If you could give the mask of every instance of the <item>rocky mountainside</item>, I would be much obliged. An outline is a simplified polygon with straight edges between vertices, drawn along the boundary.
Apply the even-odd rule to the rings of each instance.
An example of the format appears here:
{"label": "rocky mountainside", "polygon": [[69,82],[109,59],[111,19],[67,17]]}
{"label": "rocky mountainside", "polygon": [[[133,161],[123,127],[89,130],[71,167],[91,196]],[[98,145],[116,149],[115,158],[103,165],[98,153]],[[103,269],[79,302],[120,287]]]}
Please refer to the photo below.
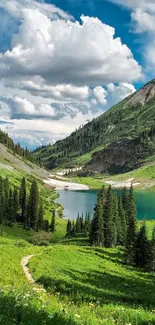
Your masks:
{"label": "rocky mountainside", "polygon": [[134,169],[141,165],[146,158],[154,154],[155,146],[154,132],[155,126],[155,80],[152,80],[142,88],[119,103],[97,118],[88,123],[82,128],[80,128],[74,132],[68,137],[62,141],[58,141],[55,145],[37,149],[34,154],[35,156],[46,168],[51,169],[57,167],[73,167],[81,165],[88,169],[100,172],[108,171],[112,173],[115,172],[122,172]]}

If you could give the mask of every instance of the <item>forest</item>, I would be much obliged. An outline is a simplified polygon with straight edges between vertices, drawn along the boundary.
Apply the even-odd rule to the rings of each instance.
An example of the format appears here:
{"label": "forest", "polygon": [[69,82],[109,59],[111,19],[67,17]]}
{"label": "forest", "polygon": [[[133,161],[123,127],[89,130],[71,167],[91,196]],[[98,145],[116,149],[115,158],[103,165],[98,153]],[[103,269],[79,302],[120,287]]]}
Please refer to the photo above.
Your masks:
{"label": "forest", "polygon": [[147,229],[145,222],[145,220],[139,229],[136,214],[136,207],[134,195],[133,186],[131,185],[129,193],[125,186],[118,198],[110,185],[108,189],[103,188],[98,192],[97,203],[94,209],[94,215],[92,221],[90,219],[90,215],[86,214],[85,218],[78,215],[76,222],[68,220],[66,231],[66,237],[89,237],[90,244],[95,247],[95,246],[108,248],[121,247],[124,249],[124,253],[123,262],[129,265],[143,268],[148,271],[155,271],[155,226],[153,229],[152,234],[152,238],[148,240]]}
{"label": "forest", "polygon": [[40,230],[55,232],[55,211],[52,212],[52,216],[51,223],[49,223],[49,220],[44,219],[44,209],[42,199],[39,192],[38,185],[35,179],[33,179],[29,192],[28,193],[25,176],[21,181],[20,188],[10,186],[7,176],[4,180],[1,176],[0,179],[0,224],[3,225],[11,226],[15,223],[19,223],[19,224],[23,225],[24,229],[30,230],[31,229],[37,232]]}

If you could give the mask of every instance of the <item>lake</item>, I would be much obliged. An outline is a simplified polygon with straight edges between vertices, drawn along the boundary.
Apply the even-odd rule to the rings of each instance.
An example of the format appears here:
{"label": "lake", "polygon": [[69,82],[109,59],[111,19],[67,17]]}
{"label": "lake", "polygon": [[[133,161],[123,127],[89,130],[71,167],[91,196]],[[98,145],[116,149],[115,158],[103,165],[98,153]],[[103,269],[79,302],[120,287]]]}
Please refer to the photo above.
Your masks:
{"label": "lake", "polygon": [[[58,191],[59,197],[56,201],[57,202],[61,204],[64,208],[64,218],[72,220],[77,218],[77,214],[80,213],[80,214],[88,212],[89,212],[92,218],[93,214],[93,209],[96,203],[97,195],[98,191],[93,190],[83,191],[67,191],[63,190],[65,191]],[[155,193],[151,192],[141,191],[135,191],[134,193],[136,201],[137,211],[137,218],[140,220],[147,219],[145,220],[150,220],[155,219]],[[120,191],[116,190],[116,191],[119,196]]]}

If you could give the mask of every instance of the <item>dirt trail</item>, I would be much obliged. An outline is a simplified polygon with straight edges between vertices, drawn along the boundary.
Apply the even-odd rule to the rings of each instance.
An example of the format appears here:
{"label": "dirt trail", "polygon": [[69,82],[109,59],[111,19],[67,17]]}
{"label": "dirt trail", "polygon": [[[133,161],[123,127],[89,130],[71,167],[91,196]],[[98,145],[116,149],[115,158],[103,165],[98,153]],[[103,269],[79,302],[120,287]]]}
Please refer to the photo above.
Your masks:
{"label": "dirt trail", "polygon": [[46,292],[46,290],[41,286],[37,284],[36,283],[32,276],[32,274],[30,272],[28,265],[29,261],[36,255],[29,255],[25,257],[24,256],[21,262],[21,265],[24,273],[29,283],[33,285],[33,290],[39,292]]}

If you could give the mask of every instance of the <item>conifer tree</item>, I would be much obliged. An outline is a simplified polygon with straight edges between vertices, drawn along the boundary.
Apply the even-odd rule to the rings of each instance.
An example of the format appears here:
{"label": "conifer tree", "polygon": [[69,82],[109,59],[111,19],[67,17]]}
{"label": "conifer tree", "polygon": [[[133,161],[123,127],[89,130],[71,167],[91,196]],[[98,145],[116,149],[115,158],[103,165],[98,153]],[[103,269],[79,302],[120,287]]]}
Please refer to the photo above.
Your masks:
{"label": "conifer tree", "polygon": [[55,211],[53,211],[52,216],[52,218],[50,228],[51,232],[55,232],[55,222],[56,224],[55,219]]}
{"label": "conifer tree", "polygon": [[150,242],[149,245],[148,263],[147,268],[150,272],[151,271],[155,272],[155,225],[152,232],[152,237]]}
{"label": "conifer tree", "polygon": [[44,220],[44,230],[47,232],[49,232],[49,221],[48,220]]}
{"label": "conifer tree", "polygon": [[118,202],[118,210],[120,225],[120,229],[118,230],[117,239],[118,244],[124,246],[126,244],[127,228],[127,224],[126,219],[125,212],[123,208],[122,199],[121,195]]}
{"label": "conifer tree", "polygon": [[66,237],[70,237],[71,235],[72,225],[70,220],[68,220],[66,230]]}
{"label": "conifer tree", "polygon": [[9,191],[8,207],[8,220],[10,224],[11,225],[14,220],[13,217],[14,217],[13,204],[13,193],[11,187]]}
{"label": "conifer tree", "polygon": [[103,246],[104,244],[104,226],[103,207],[101,199],[101,193],[99,192],[97,199],[97,203],[94,210],[94,215],[93,219],[91,223],[90,240],[91,244],[95,246]]}
{"label": "conifer tree", "polygon": [[71,234],[73,238],[74,236],[75,238],[76,233],[75,228],[75,223],[73,219]]}
{"label": "conifer tree", "polygon": [[127,188],[125,187],[123,187],[122,192],[122,196],[121,194],[122,198],[122,204],[125,214],[127,223],[128,221],[128,216],[129,204],[128,197]]}
{"label": "conifer tree", "polygon": [[21,220],[19,220],[23,223],[25,223],[26,211],[26,199],[27,201],[26,194],[26,181],[24,176],[21,183],[21,185],[19,193],[19,202],[21,210]]}
{"label": "conifer tree", "polygon": [[144,223],[137,234],[136,238],[135,247],[135,262],[136,266],[142,267],[145,268],[148,264],[148,258],[149,252],[148,247],[149,249],[147,235],[146,231],[146,227],[145,222]]}
{"label": "conifer tree", "polygon": [[13,220],[15,223],[17,218],[19,207],[19,199],[18,192],[17,188],[14,188],[13,195]]}
{"label": "conifer tree", "polygon": [[128,200],[129,204],[128,215],[128,221],[127,234],[126,247],[125,256],[126,262],[130,264],[134,264],[135,258],[135,248],[136,230],[137,226],[136,213],[136,208],[134,196],[133,191],[133,187],[131,183],[131,185]]}
{"label": "conifer tree", "polygon": [[30,191],[29,202],[29,212],[30,224],[31,228],[35,231],[37,230],[38,221],[39,213],[39,195],[37,182],[34,180],[33,180]]}
{"label": "conifer tree", "polygon": [[81,228],[80,223],[80,219],[79,212],[78,214],[75,227],[76,231],[76,233],[79,233]]}
{"label": "conifer tree", "polygon": [[5,221],[9,219],[9,183],[8,178],[5,178],[4,181],[4,198],[5,196],[4,207]]}
{"label": "conifer tree", "polygon": [[43,216],[44,216],[43,205],[42,199],[40,199],[39,212],[38,217],[38,221],[37,230],[39,230],[43,229],[44,225],[44,221]]}
{"label": "conifer tree", "polygon": [[117,234],[116,229],[116,224],[115,226],[113,215],[114,215],[113,204],[113,194],[111,186],[109,186],[106,197],[105,209],[104,214],[104,233],[105,247],[112,247],[115,245],[116,241]]}

